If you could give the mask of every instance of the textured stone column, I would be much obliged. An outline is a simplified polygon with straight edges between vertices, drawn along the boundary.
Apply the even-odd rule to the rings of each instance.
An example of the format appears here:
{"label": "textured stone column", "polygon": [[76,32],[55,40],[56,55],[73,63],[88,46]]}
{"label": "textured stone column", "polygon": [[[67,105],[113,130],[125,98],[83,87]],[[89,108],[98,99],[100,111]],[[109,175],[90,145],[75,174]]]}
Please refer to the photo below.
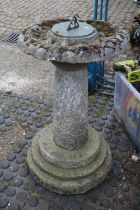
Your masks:
{"label": "textured stone column", "polygon": [[111,167],[111,155],[109,147],[100,134],[92,128],[88,126],[87,118],[88,98],[88,81],[86,65],[76,64],[67,64],[61,63],[59,64],[55,62],[54,64],[56,68],[55,76],[54,114],[54,121],[51,125],[47,126],[35,136],[31,147],[28,151],[27,160],[30,169],[38,181],[43,184],[43,186],[50,190],[60,193],[69,194],[73,194],[82,193],[94,187],[104,180]]}
{"label": "textured stone column", "polygon": [[54,101],[54,142],[59,146],[66,149],[70,150],[74,149],[78,149],[84,145],[87,140],[88,127],[87,118],[88,96],[88,74],[87,70],[86,65],[77,64],[73,64],[55,63],[56,68],[55,77]]}

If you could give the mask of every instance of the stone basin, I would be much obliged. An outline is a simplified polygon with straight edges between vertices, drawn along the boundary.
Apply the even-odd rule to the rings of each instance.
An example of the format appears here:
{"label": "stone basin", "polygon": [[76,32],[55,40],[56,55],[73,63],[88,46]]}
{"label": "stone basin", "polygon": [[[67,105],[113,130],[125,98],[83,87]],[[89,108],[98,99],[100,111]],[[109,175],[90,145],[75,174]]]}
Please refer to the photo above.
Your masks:
{"label": "stone basin", "polygon": [[94,61],[98,61],[105,60],[112,58],[118,54],[124,49],[126,48],[127,44],[127,36],[125,31],[121,30],[109,23],[101,21],[87,20],[87,23],[95,28],[99,33],[99,37],[94,40],[94,36],[90,36],[85,38],[80,39],[69,39],[55,35],[51,30],[53,25],[62,22],[69,21],[66,19],[61,19],[57,20],[45,20],[40,23],[26,29],[19,35],[18,45],[21,50],[26,53],[34,56],[35,58],[43,60],[60,62],[71,63],[89,63]]}
{"label": "stone basin", "polygon": [[[65,31],[67,36],[62,36],[61,31],[54,30],[54,26],[60,22],[62,26],[69,20],[65,19],[58,19],[60,20],[45,21],[25,29],[19,36],[18,46],[23,52],[33,56],[38,59],[50,61],[55,65],[54,98],[53,123],[49,126],[47,126],[34,137],[32,144],[28,151],[27,158],[27,162],[31,171],[36,178],[36,180],[48,189],[61,194],[74,194],[83,193],[100,184],[106,177],[111,168],[112,161],[110,148],[101,135],[93,128],[88,126],[88,80],[87,63],[95,61],[109,59],[119,53],[127,47],[127,37],[124,31],[121,31],[110,24],[100,21],[89,20],[87,25],[91,30],[86,36],[71,36],[73,33]],[[77,35],[77,29],[73,29]],[[85,23],[80,25],[86,25]]]}

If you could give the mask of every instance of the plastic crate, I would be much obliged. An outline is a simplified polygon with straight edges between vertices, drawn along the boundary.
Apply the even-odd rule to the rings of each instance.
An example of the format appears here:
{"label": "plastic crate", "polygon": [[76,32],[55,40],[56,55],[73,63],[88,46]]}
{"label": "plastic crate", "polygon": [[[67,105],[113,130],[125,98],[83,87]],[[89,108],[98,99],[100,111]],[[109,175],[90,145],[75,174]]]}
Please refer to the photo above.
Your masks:
{"label": "plastic crate", "polygon": [[115,80],[115,88],[114,105],[114,109],[115,115],[120,123],[122,123],[125,127],[130,136],[131,139],[135,145],[138,151],[140,152],[140,94],[128,81],[122,73],[116,73]]}

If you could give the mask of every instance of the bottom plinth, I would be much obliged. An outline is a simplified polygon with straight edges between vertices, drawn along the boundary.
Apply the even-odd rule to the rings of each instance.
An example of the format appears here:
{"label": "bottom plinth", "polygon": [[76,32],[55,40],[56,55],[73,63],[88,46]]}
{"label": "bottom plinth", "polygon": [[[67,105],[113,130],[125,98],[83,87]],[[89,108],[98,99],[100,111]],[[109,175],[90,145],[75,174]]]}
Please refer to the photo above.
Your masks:
{"label": "bottom plinth", "polygon": [[46,127],[35,136],[31,147],[28,151],[27,158],[27,162],[32,174],[35,176],[36,180],[49,190],[62,194],[76,194],[83,193],[87,191],[101,183],[106,177],[111,168],[112,158],[110,149],[108,145],[100,134],[92,128],[88,128],[88,139],[85,145],[81,148],[77,150],[67,150],[59,147],[54,143],[53,138],[53,124]]}

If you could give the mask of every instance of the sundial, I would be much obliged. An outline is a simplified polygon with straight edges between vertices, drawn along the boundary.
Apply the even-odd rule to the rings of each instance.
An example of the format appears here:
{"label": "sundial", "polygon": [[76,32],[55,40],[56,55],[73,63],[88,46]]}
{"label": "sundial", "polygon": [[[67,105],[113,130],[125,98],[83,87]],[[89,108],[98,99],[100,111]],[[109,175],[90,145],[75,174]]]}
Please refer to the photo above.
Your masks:
{"label": "sundial", "polygon": [[27,158],[27,162],[30,170],[38,182],[40,183],[49,190],[62,194],[76,194],[83,193],[100,184],[106,177],[111,168],[112,159],[109,146],[102,135],[100,134],[93,128],[88,125],[88,78],[87,63],[103,60],[110,58],[127,48],[127,36],[125,32],[118,30],[109,23],[106,23],[102,21],[80,21],[77,15],[74,15],[71,20],[66,19],[50,20],[43,21],[35,26],[32,26],[26,29],[20,34],[18,46],[23,52],[31,55],[38,59],[49,61],[55,66],[54,90],[53,123],[47,126],[35,135],[31,146],[28,151]]}
{"label": "sundial", "polygon": [[79,22],[78,19],[78,15],[74,15],[72,19],[69,21],[64,22],[56,24],[52,27],[52,30],[55,35],[67,38],[80,38],[89,36],[94,34],[94,35],[96,39],[99,35],[99,33],[90,25],[85,22]]}

